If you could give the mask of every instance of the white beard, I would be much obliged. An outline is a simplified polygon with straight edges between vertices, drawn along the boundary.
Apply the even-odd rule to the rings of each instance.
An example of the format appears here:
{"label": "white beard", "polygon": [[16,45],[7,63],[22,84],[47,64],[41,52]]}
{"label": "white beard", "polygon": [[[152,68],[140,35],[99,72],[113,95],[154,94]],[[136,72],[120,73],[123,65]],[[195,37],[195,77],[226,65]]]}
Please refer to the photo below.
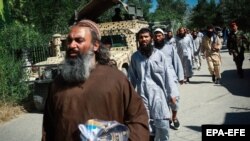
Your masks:
{"label": "white beard", "polygon": [[71,83],[84,82],[89,78],[90,74],[90,73],[95,67],[94,58],[95,60],[95,53],[91,50],[90,52],[89,50],[87,54],[84,54],[78,55],[76,59],[65,58],[65,63],[63,64],[61,74],[65,81]]}

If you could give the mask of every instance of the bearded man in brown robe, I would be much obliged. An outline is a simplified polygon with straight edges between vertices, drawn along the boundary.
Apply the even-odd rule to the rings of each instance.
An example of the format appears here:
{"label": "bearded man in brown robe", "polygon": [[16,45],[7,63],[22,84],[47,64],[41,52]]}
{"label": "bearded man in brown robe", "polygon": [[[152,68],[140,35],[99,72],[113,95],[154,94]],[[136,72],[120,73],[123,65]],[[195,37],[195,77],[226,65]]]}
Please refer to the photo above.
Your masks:
{"label": "bearded man in brown robe", "polygon": [[129,129],[129,141],[149,141],[148,116],[146,110],[141,98],[136,92],[124,74],[117,69],[108,65],[110,60],[106,53],[105,48],[100,45],[100,32],[98,27],[94,22],[87,20],[82,20],[72,27],[67,38],[68,44],[65,61],[62,67],[61,72],[55,79],[51,85],[47,99],[44,112],[42,141],[80,141],[80,132],[77,125],[86,123],[90,119],[96,119],[108,121],[116,121],[126,125]]}

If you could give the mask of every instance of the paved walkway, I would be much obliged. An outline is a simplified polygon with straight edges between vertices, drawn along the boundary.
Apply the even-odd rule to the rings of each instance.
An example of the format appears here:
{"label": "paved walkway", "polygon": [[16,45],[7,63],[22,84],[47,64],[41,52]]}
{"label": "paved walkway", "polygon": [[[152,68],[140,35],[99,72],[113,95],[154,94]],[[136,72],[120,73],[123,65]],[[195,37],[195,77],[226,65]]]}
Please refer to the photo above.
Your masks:
{"label": "paved walkway", "polygon": [[245,54],[244,68],[245,72],[245,79],[239,79],[236,72],[236,68],[231,56],[227,52],[222,50],[222,76],[221,85],[213,84],[211,78],[208,71],[207,66],[205,59],[202,63],[202,67],[200,71],[195,70],[194,75],[190,80],[190,84],[185,84],[180,86],[181,96],[180,110],[178,115],[181,125],[179,130],[170,129],[170,141],[201,141],[201,125],[206,124],[250,124],[250,62],[248,59],[250,58],[250,54]]}

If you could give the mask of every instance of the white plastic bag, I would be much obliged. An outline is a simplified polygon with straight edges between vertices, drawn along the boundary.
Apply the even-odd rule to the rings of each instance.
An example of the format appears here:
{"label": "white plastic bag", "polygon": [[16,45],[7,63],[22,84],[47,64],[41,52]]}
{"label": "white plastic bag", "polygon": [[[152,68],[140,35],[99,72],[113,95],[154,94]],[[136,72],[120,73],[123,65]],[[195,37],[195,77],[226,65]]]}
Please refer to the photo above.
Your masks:
{"label": "white plastic bag", "polygon": [[84,124],[79,124],[78,127],[81,133],[80,135],[81,141],[128,141],[129,134],[129,130],[127,126],[116,121],[106,121],[95,119],[90,119]]}

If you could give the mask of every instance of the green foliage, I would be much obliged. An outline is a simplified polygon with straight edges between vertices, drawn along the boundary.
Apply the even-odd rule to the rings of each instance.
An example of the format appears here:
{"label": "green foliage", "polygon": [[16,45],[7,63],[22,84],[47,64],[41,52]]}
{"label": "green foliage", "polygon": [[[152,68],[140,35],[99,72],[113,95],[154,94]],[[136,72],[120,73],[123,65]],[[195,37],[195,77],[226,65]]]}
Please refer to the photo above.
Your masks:
{"label": "green foliage", "polygon": [[4,16],[2,15],[3,11],[3,6],[4,8],[3,4],[3,0],[0,0],[0,16]]}
{"label": "green foliage", "polygon": [[245,31],[250,32],[250,22],[249,17],[250,1],[248,0],[240,0],[228,1],[224,0],[220,5],[221,12],[222,16],[224,19],[224,25],[228,25],[231,21],[237,21],[240,29],[244,30]]}
{"label": "green foliage", "polygon": [[212,3],[210,3],[205,0],[202,1],[199,1],[196,7],[194,7],[193,12],[191,17],[191,21],[190,26],[193,27],[203,28],[210,24],[211,24],[215,21],[214,17],[215,19],[215,14],[216,10],[215,12],[216,7],[214,6],[217,6]]}
{"label": "green foliage", "polygon": [[19,21],[20,22],[28,24],[33,26],[37,29],[42,33],[47,34],[58,33],[62,33],[66,31],[68,31],[68,22],[70,18],[74,13],[74,9],[75,11],[80,5],[80,4],[85,2],[87,0],[82,0],[81,2],[77,0],[59,0],[61,1],[49,0],[44,1],[38,0],[14,0],[13,4],[11,7],[11,14],[13,18],[14,19]]}
{"label": "green foliage", "polygon": [[9,3],[11,1],[3,0],[2,0],[1,5],[2,3],[2,8],[0,14],[0,30],[3,26],[4,27],[5,24],[11,23],[11,19],[10,16],[11,18],[10,14],[11,16],[10,12]]}
{"label": "green foliage", "polygon": [[216,4],[214,0],[209,0],[211,1],[205,0],[200,0],[199,2],[198,0],[198,5],[193,8],[192,15],[190,19],[191,21],[189,27],[194,27],[203,28],[209,24],[212,24],[218,26],[225,27],[223,26],[228,26],[229,22],[234,20],[238,21],[240,28],[246,31],[250,31],[250,22],[249,17],[250,1],[248,0],[236,0],[232,1],[226,0],[221,0],[220,3]]}
{"label": "green foliage", "polygon": [[11,56],[7,55],[2,55],[0,61],[0,79],[1,83],[0,88],[0,95],[1,101],[6,102],[20,103],[23,99],[27,98],[29,93],[28,86],[26,83],[22,82],[20,77],[22,72],[22,61],[13,61],[13,59]]}
{"label": "green foliage", "polygon": [[173,20],[182,21],[183,18],[187,9],[187,5],[185,1],[186,0],[157,0],[158,2],[158,6],[154,14],[153,12],[150,20],[153,21],[160,21]]}
{"label": "green foliage", "polygon": [[13,24],[7,25],[1,32],[2,35],[4,35],[0,37],[3,42],[1,42],[1,45],[6,49],[10,49],[10,50],[14,49],[14,50],[26,48],[30,48],[34,46],[33,39],[39,37],[39,33],[37,33],[32,27],[21,25],[23,24],[14,23]]}
{"label": "green foliage", "polygon": [[[157,0],[158,4],[158,6],[155,12],[154,13],[150,13],[149,17],[149,21],[153,22],[157,21],[156,22],[160,21],[161,22],[165,22],[170,24],[171,22],[171,27],[167,27],[169,28],[179,28],[176,26],[179,26],[185,22],[183,20],[186,15],[185,15],[188,8],[188,6],[185,1],[186,0]],[[172,29],[174,30],[176,29]]]}
{"label": "green foliage", "polygon": [[29,93],[28,84],[22,81],[25,79],[25,75],[22,67],[24,63],[22,53],[25,50],[33,48],[42,43],[42,36],[38,33],[31,27],[16,23],[12,23],[14,24],[6,25],[0,32],[0,83],[1,81],[0,90],[0,99],[5,102],[11,102],[18,103],[22,101],[24,99],[28,97]]}

